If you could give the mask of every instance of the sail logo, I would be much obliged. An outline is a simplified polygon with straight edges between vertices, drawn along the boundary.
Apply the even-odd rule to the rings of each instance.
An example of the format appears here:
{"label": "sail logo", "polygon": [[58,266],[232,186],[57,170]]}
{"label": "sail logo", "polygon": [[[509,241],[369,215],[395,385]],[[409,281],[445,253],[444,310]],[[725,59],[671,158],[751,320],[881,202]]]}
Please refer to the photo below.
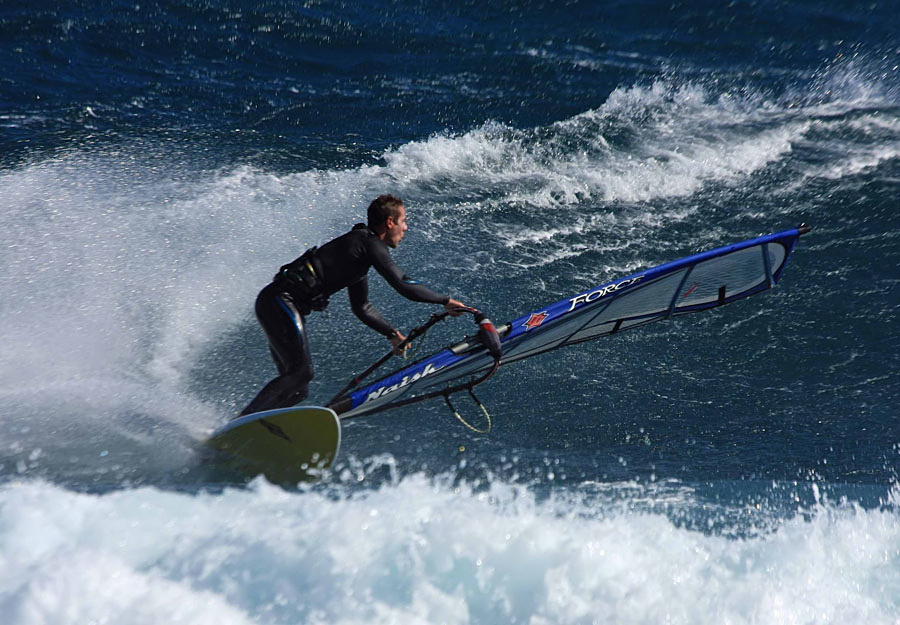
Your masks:
{"label": "sail logo", "polygon": [[580,305],[590,303],[622,289],[632,286],[642,280],[645,276],[641,275],[633,278],[626,279],[614,284],[611,284],[591,292],[585,294],[581,294],[569,300],[571,305],[567,312],[570,312]]}
{"label": "sail logo", "polygon": [[368,394],[364,403],[381,398],[409,385],[425,377],[443,369],[446,365],[436,367],[430,363],[420,372],[416,373],[411,376],[407,375],[403,376],[401,381],[390,386],[382,387]]}
{"label": "sail logo", "polygon": [[539,313],[532,313],[529,319],[523,323],[526,331],[533,329],[541,325],[550,315],[546,312],[541,312]]}

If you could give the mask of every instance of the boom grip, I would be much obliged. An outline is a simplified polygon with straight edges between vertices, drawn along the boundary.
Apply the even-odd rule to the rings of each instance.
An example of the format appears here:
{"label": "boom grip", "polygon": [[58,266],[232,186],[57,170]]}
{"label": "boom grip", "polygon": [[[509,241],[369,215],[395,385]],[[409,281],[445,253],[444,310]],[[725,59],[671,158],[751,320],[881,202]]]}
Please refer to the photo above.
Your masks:
{"label": "boom grip", "polygon": [[477,312],[475,319],[479,326],[478,336],[480,341],[484,345],[498,364],[502,358],[502,348],[499,335],[492,322],[482,312]]}

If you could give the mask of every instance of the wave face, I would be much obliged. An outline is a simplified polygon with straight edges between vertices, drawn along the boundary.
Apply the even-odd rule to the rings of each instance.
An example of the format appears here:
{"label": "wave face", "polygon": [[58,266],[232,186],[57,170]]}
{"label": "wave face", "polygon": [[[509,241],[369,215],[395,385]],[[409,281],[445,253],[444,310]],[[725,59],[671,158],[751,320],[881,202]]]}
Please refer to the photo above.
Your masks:
{"label": "wave face", "polygon": [[[15,623],[362,623],[896,623],[900,594],[896,476],[900,451],[896,266],[900,253],[900,81],[891,8],[773,2],[681,7],[650,1],[622,5],[509,3],[493,8],[429,3],[212,5],[194,0],[130,6],[104,1],[0,10],[3,88],[0,92],[0,532],[0,611]],[[411,231],[393,257],[411,276],[486,311],[498,324],[606,281],[689,254],[808,222],[814,231],[803,237],[777,289],[744,302],[511,364],[479,392],[496,423],[488,437],[465,431],[437,401],[345,423],[338,464],[316,485],[286,490],[212,466],[201,449],[204,436],[237,412],[274,373],[252,301],[280,265],[362,221],[368,201],[385,191],[405,198]],[[308,319],[316,373],[309,399],[322,402],[387,349],[385,341],[361,325],[338,294],[325,314]],[[370,298],[389,320],[408,330],[433,311],[400,298],[373,273]],[[472,330],[462,321],[433,329],[423,350],[436,349]]]}

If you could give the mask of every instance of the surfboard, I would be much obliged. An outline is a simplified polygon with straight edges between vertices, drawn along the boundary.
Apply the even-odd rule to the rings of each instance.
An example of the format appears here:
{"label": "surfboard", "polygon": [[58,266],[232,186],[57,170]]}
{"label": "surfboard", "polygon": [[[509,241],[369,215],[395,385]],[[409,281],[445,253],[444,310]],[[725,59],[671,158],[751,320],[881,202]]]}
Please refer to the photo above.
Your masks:
{"label": "surfboard", "polygon": [[206,441],[207,445],[223,453],[230,462],[245,472],[265,475],[271,482],[280,484],[314,480],[321,471],[329,467],[336,457],[340,446],[341,430],[338,417],[332,409],[315,406],[298,406],[258,412],[238,418],[217,429]]}

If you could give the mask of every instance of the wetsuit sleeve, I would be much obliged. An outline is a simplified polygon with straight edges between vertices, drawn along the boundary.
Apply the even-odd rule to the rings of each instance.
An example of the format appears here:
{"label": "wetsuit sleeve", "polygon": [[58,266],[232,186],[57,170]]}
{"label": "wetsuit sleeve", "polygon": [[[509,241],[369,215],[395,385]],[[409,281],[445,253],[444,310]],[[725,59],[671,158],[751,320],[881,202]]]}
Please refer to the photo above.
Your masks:
{"label": "wetsuit sleeve", "polygon": [[373,238],[369,248],[371,262],[375,268],[395,290],[408,299],[420,302],[439,304],[443,305],[449,302],[451,297],[434,292],[424,285],[406,276],[393,260],[384,244],[379,240]]}
{"label": "wetsuit sleeve", "polygon": [[377,309],[368,301],[368,282],[366,276],[348,286],[348,293],[352,310],[357,317],[366,325],[383,335],[389,338],[396,334],[396,329],[388,323]]}

